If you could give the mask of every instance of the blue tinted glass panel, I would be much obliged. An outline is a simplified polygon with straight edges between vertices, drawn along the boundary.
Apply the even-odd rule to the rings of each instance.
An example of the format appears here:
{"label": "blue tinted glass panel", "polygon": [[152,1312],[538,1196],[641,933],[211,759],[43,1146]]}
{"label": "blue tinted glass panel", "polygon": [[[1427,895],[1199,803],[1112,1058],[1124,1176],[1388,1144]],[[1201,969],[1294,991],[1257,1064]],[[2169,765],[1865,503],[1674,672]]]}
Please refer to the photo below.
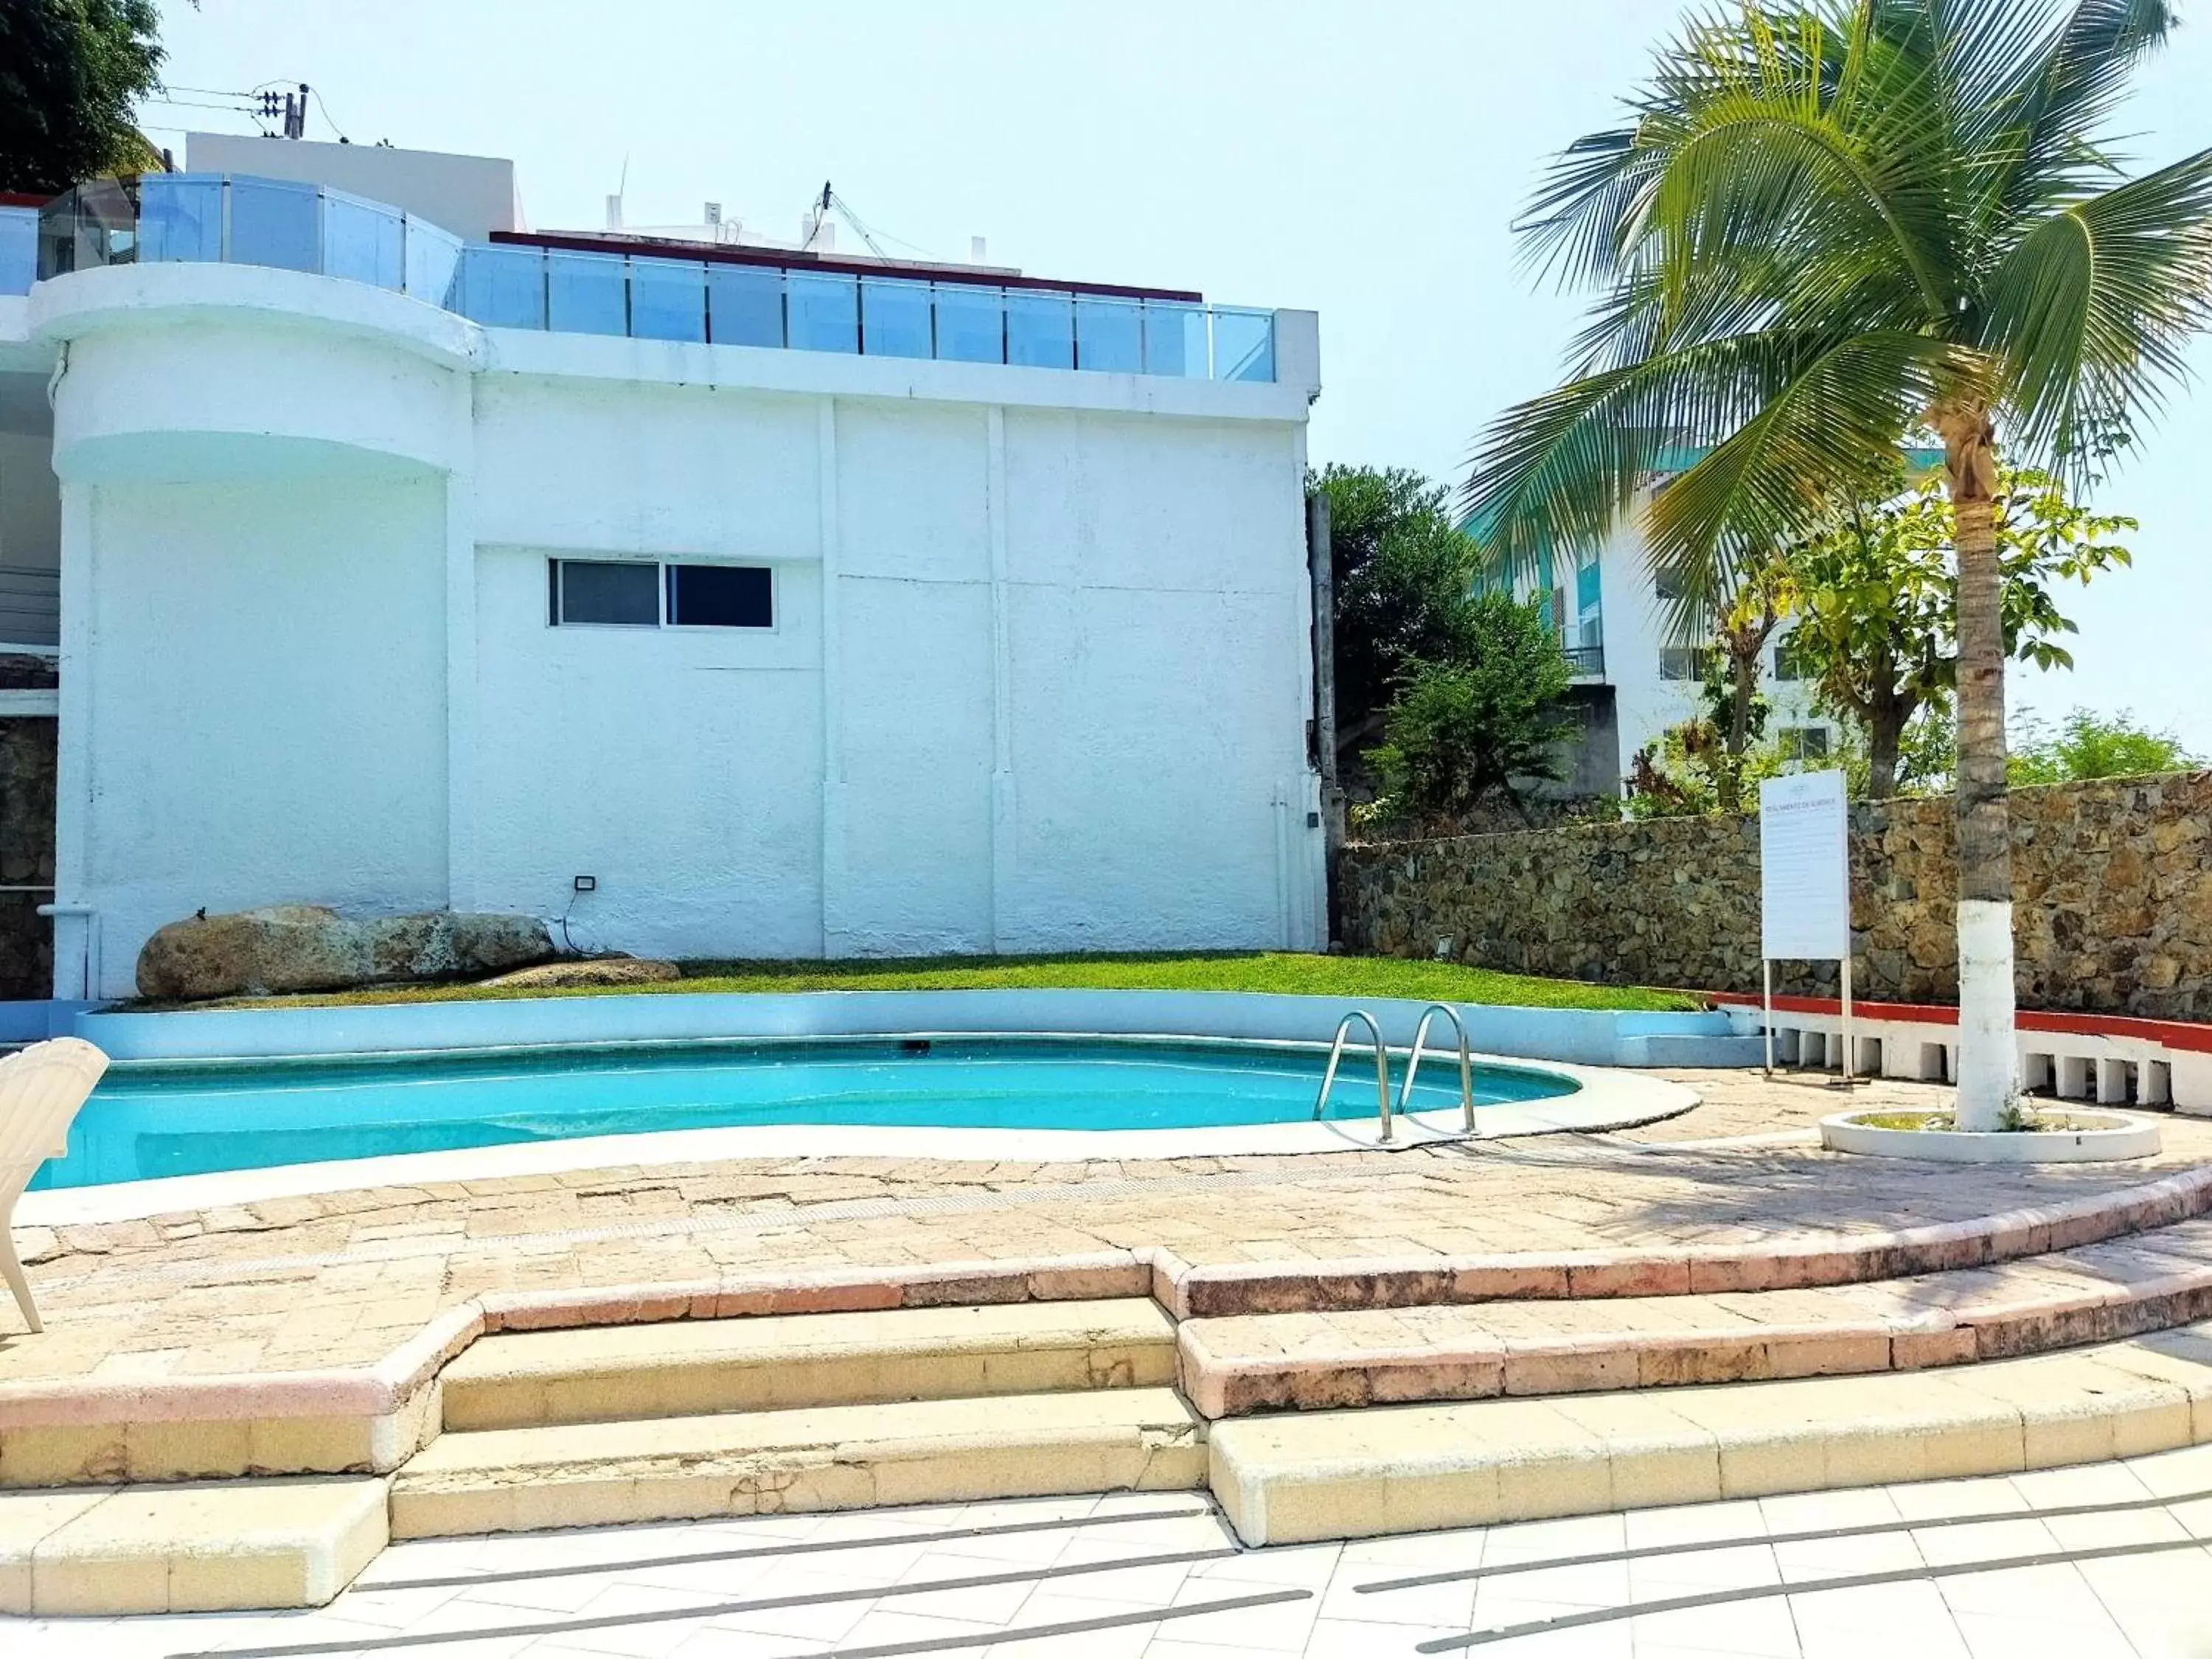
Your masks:
{"label": "blue tinted glass panel", "polygon": [[797,349],[848,353],[860,351],[858,284],[854,278],[794,272],[786,276],[789,345]]}
{"label": "blue tinted glass panel", "polygon": [[1213,378],[1217,380],[1270,383],[1275,380],[1273,313],[1219,309],[1213,313]]}
{"label": "blue tinted glass panel", "polygon": [[139,216],[139,257],[145,260],[212,262],[222,258],[222,182],[219,175],[146,175],[142,177]]}
{"label": "blue tinted glass panel", "polygon": [[706,341],[705,265],[700,263],[634,258],[630,262],[630,331],[635,337],[691,342]]}
{"label": "blue tinted glass panel", "polygon": [[707,266],[710,339],[717,343],[780,348],[785,345],[782,272],[775,270],[715,264]]}
{"label": "blue tinted glass panel", "polygon": [[1601,590],[1600,567],[1595,563],[1581,566],[1577,572],[1577,602],[1578,613],[1587,613],[1599,608]]}
{"label": "blue tinted glass panel", "polygon": [[625,260],[617,256],[549,251],[547,256],[547,326],[551,331],[621,336],[628,331]]}
{"label": "blue tinted glass panel", "polygon": [[324,274],[392,289],[400,289],[405,277],[403,218],[397,210],[350,198],[336,191],[325,191],[324,204]]}
{"label": "blue tinted glass panel", "polygon": [[564,625],[626,626],[657,627],[659,623],[659,565],[647,562],[605,562],[563,560],[557,563],[558,624]]}
{"label": "blue tinted glass panel", "polygon": [[313,185],[257,179],[233,178],[230,185],[230,262],[313,272],[319,270],[319,193]]}
{"label": "blue tinted glass panel", "polygon": [[1009,289],[1006,297],[1008,363],[1066,369],[1074,367],[1074,329],[1072,296],[1063,294]]}
{"label": "blue tinted glass panel", "polygon": [[668,618],[670,625],[767,629],[774,625],[772,575],[767,568],[672,564],[666,567]]}
{"label": "blue tinted glass panel", "polygon": [[18,295],[27,294],[36,276],[39,214],[36,208],[0,208],[0,295]]}
{"label": "blue tinted glass panel", "polygon": [[458,237],[418,217],[405,216],[404,284],[407,294],[432,304],[458,307],[457,299],[453,291],[459,268],[462,244]]}
{"label": "blue tinted glass panel", "polygon": [[927,358],[933,356],[930,288],[927,283],[892,281],[867,280],[861,283],[861,349],[866,355]]}
{"label": "blue tinted glass panel", "polygon": [[542,330],[546,326],[545,273],[544,254],[538,249],[472,244],[464,250],[460,284],[463,314],[485,326]]}
{"label": "blue tinted glass panel", "polygon": [[1004,292],[996,288],[962,283],[940,283],[935,289],[936,356],[942,360],[996,362],[1006,361],[1006,313]]}
{"label": "blue tinted glass panel", "polygon": [[1194,305],[1148,301],[1143,309],[1145,372],[1157,375],[1182,376],[1194,374],[1202,379],[1206,372],[1206,315],[1202,307]]}
{"label": "blue tinted glass panel", "polygon": [[1079,297],[1075,302],[1076,367],[1082,369],[1135,374],[1142,372],[1144,362],[1142,312],[1137,302]]}

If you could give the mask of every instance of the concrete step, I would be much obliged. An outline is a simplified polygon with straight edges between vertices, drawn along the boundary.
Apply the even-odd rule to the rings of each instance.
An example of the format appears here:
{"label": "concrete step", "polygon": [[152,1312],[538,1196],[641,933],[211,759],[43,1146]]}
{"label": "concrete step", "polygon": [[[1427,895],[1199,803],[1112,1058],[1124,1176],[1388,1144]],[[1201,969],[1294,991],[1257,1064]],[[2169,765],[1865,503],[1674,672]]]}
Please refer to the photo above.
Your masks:
{"label": "concrete step", "polygon": [[930,1399],[1164,1386],[1175,1381],[1174,1322],[1148,1297],[768,1316],[568,1329],[493,1336],[481,1340],[442,1371],[443,1423],[450,1431]]}
{"label": "concrete step", "polygon": [[1992,1474],[2133,1455],[2212,1441],[2212,1323],[2103,1346],[1952,1370],[1433,1406],[1382,1407],[1236,1419],[1211,1425],[1208,1483],[1240,1536],[1252,1546],[1368,1536],[1865,1485]]}
{"label": "concrete step", "polygon": [[2136,1335],[2212,1316],[2212,1220],[2197,1218],[2151,1233],[1977,1268],[1826,1287],[1626,1298],[1462,1304],[1185,1320],[1178,1330],[1181,1384],[1200,1413],[1213,1419],[1274,1409],[1329,1409],[1366,1404],[1533,1395],[1912,1370],[2002,1358]]}
{"label": "concrete step", "polygon": [[62,1616],[312,1607],[327,1604],[385,1547],[387,1538],[386,1482],[380,1478],[297,1478],[0,1492],[0,1613]]}
{"label": "concrete step", "polygon": [[1197,1490],[1206,1482],[1205,1424],[1172,1389],[1127,1387],[1094,1391],[925,1401],[447,1433],[392,1477],[392,1535],[420,1537],[785,1511],[805,1511],[1117,1490]]}

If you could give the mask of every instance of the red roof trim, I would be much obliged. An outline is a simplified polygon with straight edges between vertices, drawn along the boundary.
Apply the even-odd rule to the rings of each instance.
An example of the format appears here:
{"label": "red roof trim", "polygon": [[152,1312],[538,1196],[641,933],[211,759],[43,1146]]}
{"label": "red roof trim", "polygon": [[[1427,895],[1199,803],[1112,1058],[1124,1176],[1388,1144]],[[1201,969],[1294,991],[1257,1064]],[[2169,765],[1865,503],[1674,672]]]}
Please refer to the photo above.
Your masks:
{"label": "red roof trim", "polygon": [[489,236],[494,244],[530,246],[569,251],[641,255],[895,279],[1047,290],[1115,297],[1203,304],[1200,292],[1091,283],[1071,283],[1017,276],[1001,276],[928,266],[867,263],[773,249],[715,246],[647,238],[621,238],[557,233],[494,231]]}
{"label": "red roof trim", "polygon": [[[2212,1025],[2192,1022],[2163,1020],[2139,1018],[2021,1010],[2014,1016],[2019,1030],[2087,1036],[2134,1037],[2184,1051],[2212,1053]],[[1870,1002],[1854,999],[1854,1014],[1871,1019],[1904,1023],[1955,1025],[1959,1011],[1945,1006]],[[1777,995],[1773,1004],[1778,1011],[1804,1014],[1840,1015],[1840,999]],[[1712,993],[1710,999],[1717,1003],[1757,1007],[1761,1004],[1759,996],[1732,993]]]}
{"label": "red roof trim", "polygon": [[43,208],[52,198],[43,195],[0,191],[0,206]]}

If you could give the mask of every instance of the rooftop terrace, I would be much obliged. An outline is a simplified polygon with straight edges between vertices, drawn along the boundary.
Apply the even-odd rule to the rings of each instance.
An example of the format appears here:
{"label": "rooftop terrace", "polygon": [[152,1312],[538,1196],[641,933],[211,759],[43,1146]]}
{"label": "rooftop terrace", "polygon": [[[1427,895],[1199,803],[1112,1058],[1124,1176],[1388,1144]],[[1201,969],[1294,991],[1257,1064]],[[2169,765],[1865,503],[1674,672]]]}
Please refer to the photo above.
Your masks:
{"label": "rooftop terrace", "polygon": [[232,174],[177,173],[89,182],[41,207],[20,198],[0,200],[0,295],[26,295],[34,282],[99,265],[161,262],[233,263],[313,272],[404,293],[488,327],[1266,384],[1276,380],[1273,312],[1206,304],[1194,294],[943,271],[878,274],[848,262],[750,248],[665,252],[587,237],[507,235],[471,245],[413,214],[325,186]]}

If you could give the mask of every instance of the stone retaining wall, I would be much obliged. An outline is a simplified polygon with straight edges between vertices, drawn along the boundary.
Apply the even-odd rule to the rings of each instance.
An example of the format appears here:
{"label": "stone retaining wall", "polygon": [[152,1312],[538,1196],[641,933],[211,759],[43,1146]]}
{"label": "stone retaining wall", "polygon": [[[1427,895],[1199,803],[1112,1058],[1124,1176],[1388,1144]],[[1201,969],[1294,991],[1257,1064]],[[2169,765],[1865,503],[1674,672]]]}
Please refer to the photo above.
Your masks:
{"label": "stone retaining wall", "polygon": [[[56,740],[57,720],[50,716],[0,717],[0,886],[50,885],[53,880]],[[36,907],[53,897],[50,890],[22,892],[0,890],[0,1000],[33,1000],[52,995],[52,922],[36,914]]]}
{"label": "stone retaining wall", "polygon": [[[1414,958],[1441,955],[1486,967],[1592,981],[1756,993],[1759,985],[1758,823],[1753,817],[1668,819],[1346,848],[1336,872],[1346,947]],[[2212,1020],[2212,772],[2019,790],[2011,796],[2019,999],[2024,1007]],[[1851,812],[1855,992],[1871,1000],[1944,1003],[1956,1000],[1954,807],[1943,798],[1855,805]],[[1834,994],[1834,967],[1777,965],[1777,991]]]}

